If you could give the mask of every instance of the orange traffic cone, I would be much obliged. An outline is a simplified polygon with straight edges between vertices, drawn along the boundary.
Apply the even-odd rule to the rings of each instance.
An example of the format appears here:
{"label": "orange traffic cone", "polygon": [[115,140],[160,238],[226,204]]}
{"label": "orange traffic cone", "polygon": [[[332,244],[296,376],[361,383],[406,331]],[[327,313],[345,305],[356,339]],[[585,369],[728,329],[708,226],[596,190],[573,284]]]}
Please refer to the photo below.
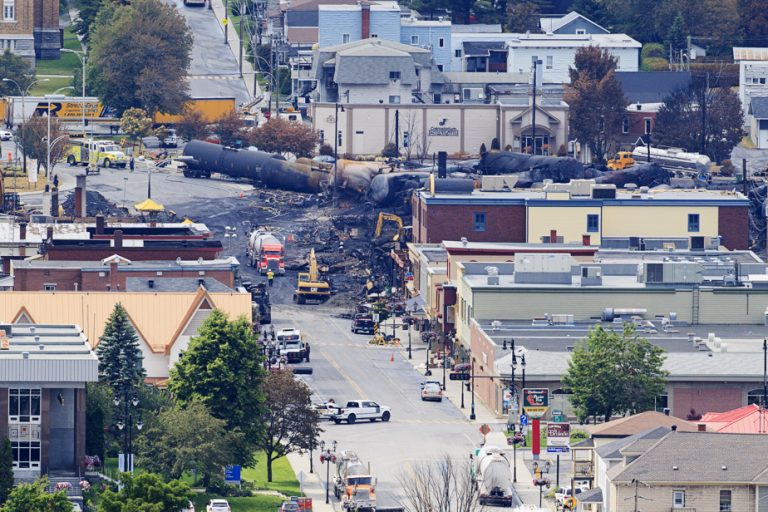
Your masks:
{"label": "orange traffic cone", "polygon": [[241,191],[239,195],[239,198],[242,199],[244,198],[244,193]]}
{"label": "orange traffic cone", "polygon": [[391,353],[390,360],[391,363],[395,362],[394,361],[394,353]]}

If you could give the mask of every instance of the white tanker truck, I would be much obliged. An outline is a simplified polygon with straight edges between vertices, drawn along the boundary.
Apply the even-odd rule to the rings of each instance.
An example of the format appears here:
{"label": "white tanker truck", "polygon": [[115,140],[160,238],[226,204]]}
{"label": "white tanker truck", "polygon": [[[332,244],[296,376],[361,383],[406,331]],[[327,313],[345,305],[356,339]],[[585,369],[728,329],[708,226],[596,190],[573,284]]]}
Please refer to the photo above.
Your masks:
{"label": "white tanker truck", "polygon": [[510,462],[502,449],[497,446],[485,445],[476,452],[474,464],[474,470],[479,492],[479,505],[486,505],[510,507],[514,504],[514,495],[511,466]]}

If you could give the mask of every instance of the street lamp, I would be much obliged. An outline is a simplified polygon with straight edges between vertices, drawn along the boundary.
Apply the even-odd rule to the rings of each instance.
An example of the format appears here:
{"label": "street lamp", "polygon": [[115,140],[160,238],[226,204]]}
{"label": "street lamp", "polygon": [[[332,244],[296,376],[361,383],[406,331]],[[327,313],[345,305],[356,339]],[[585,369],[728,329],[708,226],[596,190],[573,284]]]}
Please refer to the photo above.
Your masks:
{"label": "street lamp", "polygon": [[475,407],[475,393],[474,386],[475,388],[474,379],[475,375],[474,368],[475,359],[472,355],[471,364],[471,372],[470,376],[471,380],[471,407],[470,420],[476,420]]}
{"label": "street lamp", "polygon": [[537,70],[538,66],[542,64],[542,61],[537,59],[536,57],[532,57],[533,74],[532,117],[532,155],[535,156],[536,154],[536,98],[537,76]]}
{"label": "street lamp", "polygon": [[412,358],[412,335],[411,331],[412,323],[413,319],[410,312],[406,307],[406,316],[405,320],[408,327],[408,359],[411,360]]}
{"label": "street lamp", "polygon": [[47,177],[51,175],[50,162],[50,156],[52,144],[50,141],[51,139],[51,100],[57,99],[60,100],[66,97],[57,93],[61,90],[72,89],[71,85],[57,89],[53,94],[45,95],[47,102],[47,109],[46,113],[47,117],[47,137],[46,141],[47,145],[46,162],[46,175]]}
{"label": "street lamp", "polygon": [[116,408],[123,402],[123,416],[118,418],[115,424],[119,431],[123,432],[124,450],[123,472],[133,472],[133,459],[132,448],[134,419],[136,430],[141,431],[143,427],[143,423],[138,408],[140,402],[137,391],[131,394],[129,388],[121,386],[120,392],[115,394],[113,401]]}
{"label": "street lamp", "polygon": [[533,480],[533,485],[539,487],[539,507],[543,506],[542,505],[542,501],[543,489],[545,486],[549,488],[551,484],[551,480],[547,477],[544,477],[543,474],[549,474],[551,463],[547,460],[541,468],[537,462],[533,462],[533,467],[535,476]]}
{"label": "street lamp", "polygon": [[228,242],[228,250],[230,250],[231,251],[233,239],[237,238],[237,232],[236,234],[237,226],[233,227],[227,226],[225,228],[225,233],[224,237]]}
{"label": "street lamp", "polygon": [[431,376],[432,374],[431,370],[429,368],[429,354],[431,350],[432,334],[431,332],[427,334],[428,348],[427,348],[425,360],[425,376]]}
{"label": "street lamp", "polygon": [[86,88],[86,64],[87,56],[86,51],[80,51],[64,48],[60,50],[62,52],[75,54],[81,62],[82,72],[82,96],[81,100],[82,122],[82,135],[84,139],[86,135],[85,114],[86,108],[85,104]]}
{"label": "street lamp", "polygon": [[337,441],[333,440],[327,447],[325,441],[320,441],[320,463],[325,463],[327,468],[326,475],[326,492],[325,503],[329,504],[329,494],[330,464],[336,462],[336,457]]}
{"label": "street lamp", "polygon": [[[47,78],[32,80],[25,89],[15,80],[8,78],[3,78],[2,82],[9,82],[15,84],[22,96],[22,121],[20,124],[20,130],[22,133],[21,138],[24,139],[24,135],[26,123],[25,108],[25,99],[30,89],[36,84],[49,81]],[[27,175],[27,166],[26,151],[22,150],[23,158],[23,170],[25,175]],[[12,125],[12,118],[11,123]]]}

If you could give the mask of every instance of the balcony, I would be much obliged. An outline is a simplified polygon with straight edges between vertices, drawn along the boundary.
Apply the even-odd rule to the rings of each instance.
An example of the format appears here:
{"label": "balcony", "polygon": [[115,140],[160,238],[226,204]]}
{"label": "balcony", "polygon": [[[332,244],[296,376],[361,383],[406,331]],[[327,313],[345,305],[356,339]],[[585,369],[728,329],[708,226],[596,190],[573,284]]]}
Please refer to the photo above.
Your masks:
{"label": "balcony", "polygon": [[576,479],[583,478],[590,478],[594,476],[593,471],[592,463],[588,461],[575,461],[573,464],[573,469],[574,475]]}

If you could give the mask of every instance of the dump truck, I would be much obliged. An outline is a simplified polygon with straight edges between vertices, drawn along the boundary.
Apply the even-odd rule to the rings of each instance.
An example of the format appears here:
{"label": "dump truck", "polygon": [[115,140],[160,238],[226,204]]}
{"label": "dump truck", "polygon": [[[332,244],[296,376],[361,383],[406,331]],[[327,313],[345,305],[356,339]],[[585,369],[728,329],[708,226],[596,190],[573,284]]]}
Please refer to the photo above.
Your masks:
{"label": "dump truck", "polygon": [[515,501],[512,480],[512,474],[510,462],[502,449],[497,446],[487,444],[475,452],[474,471],[479,492],[479,505],[486,505],[511,507]]}
{"label": "dump truck", "polygon": [[623,170],[632,167],[635,163],[632,152],[622,151],[616,154],[613,159],[610,159],[607,163],[607,167],[612,170]]}
{"label": "dump truck", "polygon": [[336,474],[333,481],[335,497],[341,501],[343,510],[352,511],[369,510],[373,512],[376,508],[376,501],[375,488],[376,480],[370,473],[370,468],[366,466],[355,452],[350,450],[343,450],[336,456]]}
{"label": "dump truck", "polygon": [[250,266],[256,268],[260,274],[265,275],[271,269],[273,273],[281,275],[285,274],[284,249],[282,242],[269,230],[265,228],[257,228],[250,234],[247,245],[247,252],[248,262]]}

